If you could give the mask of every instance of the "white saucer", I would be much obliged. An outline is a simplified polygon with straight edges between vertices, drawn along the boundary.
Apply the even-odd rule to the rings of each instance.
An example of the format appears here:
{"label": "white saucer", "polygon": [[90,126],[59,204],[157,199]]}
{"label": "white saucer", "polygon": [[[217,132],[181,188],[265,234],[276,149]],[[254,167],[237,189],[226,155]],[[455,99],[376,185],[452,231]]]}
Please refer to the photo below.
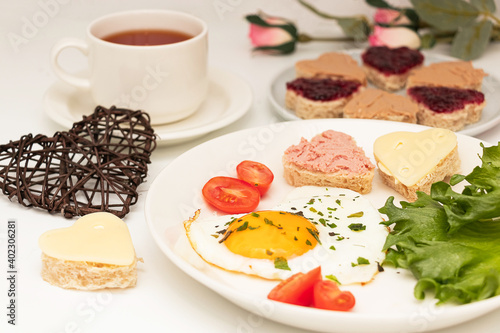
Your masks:
{"label": "white saucer", "polygon": [[[213,131],[224,127],[232,123],[244,115],[250,107],[252,100],[252,92],[248,84],[237,76],[224,70],[211,68],[209,72],[209,86],[208,97],[194,114],[187,118],[174,123],[153,126],[156,134],[158,144],[175,144],[194,139]],[[43,105],[45,111],[49,117],[60,125],[71,128],[74,122],[81,120],[83,116],[92,113],[96,106],[89,94],[62,82],[58,81],[49,87],[44,96]]]}

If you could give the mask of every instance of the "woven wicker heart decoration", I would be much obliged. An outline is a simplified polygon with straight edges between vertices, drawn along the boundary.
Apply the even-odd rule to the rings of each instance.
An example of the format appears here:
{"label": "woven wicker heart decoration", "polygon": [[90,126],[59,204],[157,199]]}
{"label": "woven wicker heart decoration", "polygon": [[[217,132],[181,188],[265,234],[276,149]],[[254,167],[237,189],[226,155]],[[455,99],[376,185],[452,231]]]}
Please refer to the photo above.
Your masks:
{"label": "woven wicker heart decoration", "polygon": [[85,117],[66,132],[57,132],[52,138],[39,134],[34,137],[30,134],[23,136],[20,140],[0,146],[0,189],[12,201],[16,198],[19,203],[25,206],[32,206],[44,209],[50,212],[60,212],[67,218],[99,211],[107,211],[119,217],[125,216],[130,210],[129,206],[136,203],[138,196],[137,188],[146,178],[151,153],[156,147],[155,135],[150,123],[149,116],[143,112],[112,107],[108,109],[98,106],[92,115]]}

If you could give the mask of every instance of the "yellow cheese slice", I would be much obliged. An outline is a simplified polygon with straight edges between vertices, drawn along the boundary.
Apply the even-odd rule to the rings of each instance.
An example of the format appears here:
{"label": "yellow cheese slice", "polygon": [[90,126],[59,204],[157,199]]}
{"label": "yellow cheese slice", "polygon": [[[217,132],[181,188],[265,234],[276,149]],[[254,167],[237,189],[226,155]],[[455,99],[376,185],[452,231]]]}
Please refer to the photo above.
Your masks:
{"label": "yellow cheese slice", "polygon": [[393,176],[396,180],[407,186],[412,186],[419,182],[423,177],[432,172],[437,165],[457,146],[457,139],[455,133],[447,129],[433,128],[419,132],[393,132],[382,136],[376,139],[374,143],[374,155],[380,170],[385,173]]}
{"label": "yellow cheese slice", "polygon": [[135,259],[135,252],[127,225],[121,219],[110,213],[104,212],[99,212],[86,215],[80,218],[70,227],[51,230],[46,232],[39,237],[39,245],[43,253],[51,257],[62,260],[77,261],[82,261],[106,264],[124,266],[132,264]]}

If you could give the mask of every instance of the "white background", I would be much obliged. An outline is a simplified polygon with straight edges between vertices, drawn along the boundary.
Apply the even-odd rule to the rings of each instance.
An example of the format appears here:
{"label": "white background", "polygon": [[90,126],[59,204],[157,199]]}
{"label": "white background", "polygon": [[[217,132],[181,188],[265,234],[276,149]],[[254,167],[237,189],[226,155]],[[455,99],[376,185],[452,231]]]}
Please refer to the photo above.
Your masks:
{"label": "white background", "polygon": [[[299,46],[295,54],[287,56],[267,56],[252,54],[244,15],[260,10],[294,20],[303,32],[319,36],[342,35],[334,22],[318,18],[292,0],[220,0],[194,1],[150,0],[132,1],[62,0],[14,1],[0,0],[0,143],[16,140],[27,133],[51,135],[58,130],[66,130],[46,116],[42,108],[43,93],[57,80],[49,67],[49,55],[52,45],[61,38],[70,36],[83,38],[85,29],[89,22],[102,15],[118,11],[141,8],[175,9],[195,14],[209,23],[209,62],[211,66],[225,69],[238,75],[251,84],[254,95],[253,105],[244,117],[230,126],[193,141],[170,147],[160,147],[154,152],[147,182],[140,187],[140,199],[126,218],[138,254],[147,262],[139,268],[139,285],[135,288],[118,292],[93,293],[63,290],[44,283],[39,276],[40,264],[37,242],[39,235],[47,230],[70,225],[69,221],[60,216],[22,207],[1,197],[0,205],[0,332],[19,332],[114,332],[118,331],[171,332],[298,332],[301,331],[266,320],[244,311],[201,285],[175,267],[159,250],[148,231],[144,217],[144,200],[148,187],[160,171],[179,154],[209,139],[237,130],[280,121],[267,102],[267,90],[273,76],[299,59],[309,58],[323,52],[365,46],[348,43],[312,43]],[[7,326],[6,241],[6,219],[15,219],[17,223],[18,254],[17,309],[17,327]],[[373,10],[360,0],[325,0],[310,2],[334,15],[373,14]],[[499,310],[456,328],[438,331],[442,333],[461,333],[470,332],[491,333],[500,331]],[[500,44],[491,44],[486,53],[473,64],[500,78]],[[85,68],[85,58],[76,52],[67,51],[62,58],[63,65],[76,71]],[[497,127],[476,136],[494,144],[500,140],[500,132]],[[432,52],[448,54],[449,46],[438,46]],[[20,45],[13,42],[13,35],[23,38]],[[396,6],[408,2],[392,1]]]}

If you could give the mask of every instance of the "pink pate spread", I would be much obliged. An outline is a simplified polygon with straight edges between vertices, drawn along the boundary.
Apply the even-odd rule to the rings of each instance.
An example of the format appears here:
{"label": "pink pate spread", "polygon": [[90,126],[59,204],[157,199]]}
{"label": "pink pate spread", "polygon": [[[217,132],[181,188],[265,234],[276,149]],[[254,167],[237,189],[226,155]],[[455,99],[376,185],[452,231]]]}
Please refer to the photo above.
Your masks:
{"label": "pink pate spread", "polygon": [[310,142],[303,138],[299,144],[290,146],[284,153],[285,160],[307,170],[327,173],[340,172],[362,174],[373,170],[374,166],[364,153],[363,149],[357,146],[355,140],[350,136],[344,133],[332,130],[328,130],[312,138]]}

